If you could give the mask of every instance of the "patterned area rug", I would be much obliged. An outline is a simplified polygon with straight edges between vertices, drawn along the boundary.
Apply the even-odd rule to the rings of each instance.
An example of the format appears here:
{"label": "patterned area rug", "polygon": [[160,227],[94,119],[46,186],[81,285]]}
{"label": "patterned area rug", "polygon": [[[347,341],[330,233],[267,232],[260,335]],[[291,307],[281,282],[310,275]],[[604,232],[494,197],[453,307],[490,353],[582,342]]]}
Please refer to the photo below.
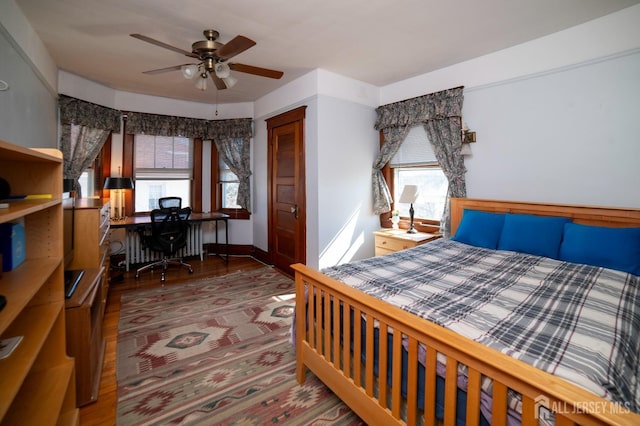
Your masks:
{"label": "patterned area rug", "polygon": [[295,379],[295,356],[289,340],[289,330],[294,308],[294,282],[268,266],[257,270],[236,273],[186,284],[130,292],[122,295],[117,350],[117,369],[118,391],[117,424],[122,425],[266,425],[273,424],[314,425],[360,425],[362,421],[309,371],[302,387]]}

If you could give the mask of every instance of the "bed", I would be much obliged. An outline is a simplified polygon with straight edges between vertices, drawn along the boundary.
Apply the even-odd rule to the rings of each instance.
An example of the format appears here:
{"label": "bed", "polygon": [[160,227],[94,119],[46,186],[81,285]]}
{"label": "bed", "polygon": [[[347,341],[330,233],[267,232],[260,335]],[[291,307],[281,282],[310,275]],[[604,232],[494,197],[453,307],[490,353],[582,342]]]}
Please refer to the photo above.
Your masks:
{"label": "bed", "polygon": [[[294,265],[296,286],[296,310],[294,331],[297,359],[297,380],[302,384],[308,368],[368,424],[619,424],[639,425],[640,305],[640,247],[640,209],[607,208],[469,199],[451,199],[452,239],[443,239],[405,251],[317,271],[301,264]],[[531,310],[531,298],[545,294],[545,301],[534,311],[544,311],[549,321],[532,326],[529,316],[515,317],[512,310]],[[589,250],[604,251],[605,266],[593,264]],[[594,235],[598,242],[584,252],[585,245]],[[614,332],[600,326],[611,321]],[[570,279],[558,273],[567,269]],[[602,358],[609,358],[609,364],[599,364]],[[537,226],[545,220],[543,232]],[[549,332],[549,323],[558,326]],[[382,261],[381,267],[370,266]],[[547,228],[555,230],[546,236]]]}

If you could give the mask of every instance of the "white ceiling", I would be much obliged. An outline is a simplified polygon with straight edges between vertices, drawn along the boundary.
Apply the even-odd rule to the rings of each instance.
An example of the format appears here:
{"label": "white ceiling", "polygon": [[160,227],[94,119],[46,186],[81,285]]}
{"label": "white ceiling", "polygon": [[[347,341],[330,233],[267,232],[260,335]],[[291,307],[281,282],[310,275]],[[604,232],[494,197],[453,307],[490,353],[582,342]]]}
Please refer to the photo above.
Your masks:
{"label": "white ceiling", "polygon": [[[378,86],[382,86],[518,44],[583,23],[638,3],[638,0],[292,0],[15,0],[42,40],[60,69],[118,90],[193,101],[228,103],[253,101],[313,69],[320,68]],[[205,92],[200,91],[178,71],[149,76],[141,72],[192,62],[191,58],[130,37],[129,33],[140,33],[190,52],[192,42],[205,39],[201,32],[206,29],[214,29],[220,32],[219,42],[226,43],[240,33],[258,44],[229,61],[284,71],[284,78],[277,80],[234,72],[239,81],[235,87],[217,92],[211,83]]]}

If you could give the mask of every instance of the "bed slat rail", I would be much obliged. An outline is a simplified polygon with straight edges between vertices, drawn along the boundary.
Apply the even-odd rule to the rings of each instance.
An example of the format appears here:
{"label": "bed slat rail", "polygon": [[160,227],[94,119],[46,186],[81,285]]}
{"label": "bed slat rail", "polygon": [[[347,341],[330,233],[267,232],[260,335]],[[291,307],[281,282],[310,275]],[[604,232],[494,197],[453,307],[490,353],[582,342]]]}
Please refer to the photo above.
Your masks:
{"label": "bed slat rail", "polygon": [[[300,384],[304,382],[307,367],[368,424],[421,424],[430,425],[435,423],[436,353],[446,356],[444,425],[455,425],[458,375],[458,363],[469,367],[466,406],[468,424],[477,424],[480,414],[481,379],[486,376],[493,381],[492,424],[506,424],[508,388],[522,395],[522,424],[538,424],[537,415],[545,415],[542,406],[556,410],[555,424],[640,424],[640,416],[553,376],[404,311],[365,294],[303,265],[294,264],[296,287],[296,323],[297,379]],[[417,408],[417,367],[420,348],[426,349],[425,376],[425,411]],[[401,394],[402,336],[408,340],[409,394],[405,400]],[[374,373],[374,331],[379,328],[379,363],[382,379],[378,380]],[[362,361],[361,318],[365,318],[365,330],[364,366]],[[386,336],[392,332],[392,361],[387,358]],[[386,384],[386,368],[392,368],[391,385]],[[351,351],[349,343],[353,340]]]}

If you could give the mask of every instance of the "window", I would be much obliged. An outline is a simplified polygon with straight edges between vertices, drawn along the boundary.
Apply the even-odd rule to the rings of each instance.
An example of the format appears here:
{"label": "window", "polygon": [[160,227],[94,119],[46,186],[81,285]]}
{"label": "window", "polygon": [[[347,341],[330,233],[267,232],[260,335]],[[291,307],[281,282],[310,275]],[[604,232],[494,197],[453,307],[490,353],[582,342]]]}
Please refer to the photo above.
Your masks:
{"label": "window", "polygon": [[82,196],[86,198],[94,196],[96,192],[94,182],[94,167],[89,167],[83,171],[79,179],[78,180],[81,188],[81,192]]}
{"label": "window", "polygon": [[[429,223],[436,224],[440,221],[445,205],[448,186],[448,181],[438,163],[423,126],[416,126],[411,129],[399,149],[390,162],[393,184],[391,188],[394,200],[399,198],[404,185],[410,184],[419,185],[419,197],[413,205],[415,211],[414,216],[414,222],[424,221]],[[394,209],[399,210],[402,217],[408,217],[410,205],[394,203]]]}
{"label": "window", "polygon": [[225,209],[237,209],[242,208],[236,203],[239,183],[239,181],[237,177],[219,155],[218,158],[219,181],[221,190],[221,203],[220,208]]}
{"label": "window", "polygon": [[135,135],[134,140],[135,207],[135,213],[150,211],[158,207],[158,199],[167,196],[175,196],[182,197],[182,206],[191,206],[191,182],[193,175],[193,139],[182,137],[173,137],[146,135]]}
{"label": "window", "polygon": [[[104,156],[110,159],[111,145],[111,134],[110,132],[101,148],[97,154],[93,162],[88,165],[82,172],[78,180],[80,186],[81,196],[84,198],[101,197],[105,177],[103,170]],[[83,130],[81,125],[70,124],[71,136],[71,140],[76,142],[79,138],[79,133]],[[110,161],[108,167],[110,169]],[[106,156],[105,152],[109,153]]]}

